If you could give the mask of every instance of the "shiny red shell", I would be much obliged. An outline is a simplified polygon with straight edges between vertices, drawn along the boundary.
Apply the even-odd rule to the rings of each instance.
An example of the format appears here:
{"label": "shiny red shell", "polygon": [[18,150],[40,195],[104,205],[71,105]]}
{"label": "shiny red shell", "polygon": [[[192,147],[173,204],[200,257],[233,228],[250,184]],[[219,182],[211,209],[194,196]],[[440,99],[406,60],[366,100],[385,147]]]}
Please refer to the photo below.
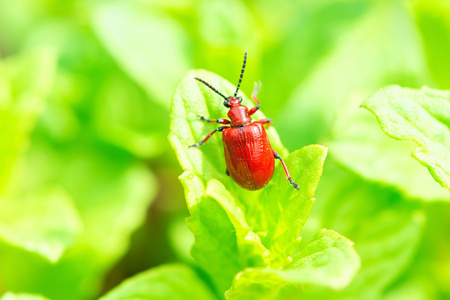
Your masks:
{"label": "shiny red shell", "polygon": [[274,154],[265,130],[262,124],[258,123],[250,123],[243,126],[227,128],[223,130],[223,144],[227,169],[232,179],[242,187],[249,190],[255,190],[263,188],[271,179],[273,175],[275,162],[274,158]]}

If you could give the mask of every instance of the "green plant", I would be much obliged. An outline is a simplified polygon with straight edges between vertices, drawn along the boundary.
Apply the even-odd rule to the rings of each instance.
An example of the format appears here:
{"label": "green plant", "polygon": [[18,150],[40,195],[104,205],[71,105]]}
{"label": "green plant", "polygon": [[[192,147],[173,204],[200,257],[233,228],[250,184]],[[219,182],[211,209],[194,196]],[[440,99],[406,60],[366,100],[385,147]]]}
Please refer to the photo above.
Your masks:
{"label": "green plant", "polygon": [[[336,289],[341,288],[348,284],[359,267],[359,259],[352,246],[352,242],[331,230],[322,230],[307,244],[301,242],[300,233],[314,203],[314,194],[320,178],[327,151],[325,147],[318,145],[307,146],[290,154],[285,160],[291,169],[291,174],[301,187],[297,192],[286,181],[281,165],[277,166],[274,177],[267,187],[261,192],[248,192],[237,186],[224,172],[225,168],[219,135],[200,150],[187,148],[189,144],[208,130],[195,117],[197,113],[210,117],[219,117],[225,113],[223,105],[211,91],[200,88],[194,77],[204,78],[225,93],[232,91],[233,86],[216,75],[203,71],[190,71],[177,88],[172,103],[170,141],[184,170],[180,178],[185,190],[187,204],[191,215],[186,222],[196,238],[191,253],[198,266],[206,273],[216,297],[231,299],[273,299],[282,287],[292,285],[306,285],[325,286]],[[118,299],[123,292],[129,297],[135,293],[134,289],[143,279],[143,275],[110,293],[105,299]],[[148,286],[152,285],[155,278],[160,278],[159,273],[173,272],[172,277],[176,278],[179,268],[175,267],[151,271],[155,275],[147,279]],[[274,129],[270,128],[268,132],[275,149],[284,155],[287,151],[282,146]],[[189,288],[204,288],[194,275]],[[162,283],[165,287],[170,285],[168,273]],[[149,299],[159,291],[153,290],[146,294]],[[245,96],[243,103],[250,104]],[[256,117],[263,117],[261,112]]]}

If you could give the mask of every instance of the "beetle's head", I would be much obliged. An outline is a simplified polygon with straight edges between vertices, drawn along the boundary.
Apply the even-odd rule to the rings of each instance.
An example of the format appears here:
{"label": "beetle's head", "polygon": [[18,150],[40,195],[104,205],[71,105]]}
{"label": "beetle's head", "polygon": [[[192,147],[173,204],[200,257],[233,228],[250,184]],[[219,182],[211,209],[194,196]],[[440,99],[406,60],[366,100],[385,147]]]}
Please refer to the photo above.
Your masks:
{"label": "beetle's head", "polygon": [[228,108],[230,108],[241,104],[242,100],[242,97],[240,96],[231,96],[227,98],[226,101],[223,102],[223,105]]}

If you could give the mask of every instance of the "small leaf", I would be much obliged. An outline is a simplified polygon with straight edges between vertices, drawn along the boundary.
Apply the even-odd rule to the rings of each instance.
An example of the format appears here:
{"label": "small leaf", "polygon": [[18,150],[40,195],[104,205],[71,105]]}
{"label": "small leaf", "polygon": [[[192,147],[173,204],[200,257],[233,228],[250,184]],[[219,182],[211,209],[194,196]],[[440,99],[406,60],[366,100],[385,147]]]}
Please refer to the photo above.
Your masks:
{"label": "small leaf", "polygon": [[424,88],[417,90],[395,86],[391,86],[381,90],[364,102],[362,106],[372,112],[377,118],[383,131],[389,136],[398,140],[411,140],[416,142],[420,146],[411,155],[428,169],[435,180],[450,191],[450,92],[446,91],[433,90],[428,88]]}
{"label": "small leaf", "polygon": [[53,189],[53,190],[41,192],[35,191],[30,195],[24,197],[12,199],[0,199],[0,237],[3,241],[41,255],[54,263],[59,260],[66,249],[70,247],[75,243],[75,239],[81,228],[81,221],[76,210],[71,201],[70,197],[62,190]]}
{"label": "small leaf", "polygon": [[288,256],[292,253],[300,241],[300,233],[305,222],[314,203],[314,194],[320,179],[327,152],[327,148],[319,145],[310,145],[294,152],[285,159],[286,164],[291,166],[290,171],[292,178],[300,187],[298,191],[292,188],[286,181],[284,170],[280,164],[277,168],[273,179],[260,195],[258,201],[254,204],[255,214],[254,226],[256,231],[264,233],[263,242],[270,251],[271,261],[271,265],[276,268],[286,264],[289,260]]}
{"label": "small leaf", "polygon": [[164,299],[183,300],[188,299],[211,300],[217,299],[211,292],[205,284],[192,269],[186,265],[166,265],[154,268],[134,276],[128,279],[99,299],[102,300],[149,299]]}
{"label": "small leaf", "polygon": [[311,243],[302,250],[299,254],[295,256],[293,262],[284,269],[258,268],[249,268],[240,273],[235,277],[232,287],[226,294],[227,299],[272,299],[284,285],[288,284],[299,285],[299,284],[329,287],[335,289],[341,288],[347,285],[354,276],[360,265],[359,258],[354,249],[352,242],[333,231],[329,230],[322,230]]}

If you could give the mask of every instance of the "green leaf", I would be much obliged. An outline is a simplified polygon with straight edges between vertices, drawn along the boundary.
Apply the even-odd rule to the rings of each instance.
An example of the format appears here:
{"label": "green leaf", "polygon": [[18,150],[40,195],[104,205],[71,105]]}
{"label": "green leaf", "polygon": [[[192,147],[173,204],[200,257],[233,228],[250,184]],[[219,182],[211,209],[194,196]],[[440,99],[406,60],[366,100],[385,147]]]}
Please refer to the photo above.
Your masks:
{"label": "green leaf", "polygon": [[[296,249],[300,240],[300,232],[308,216],[314,202],[313,195],[321,175],[323,163],[326,156],[326,147],[315,145],[307,146],[284,158],[294,180],[300,184],[300,191],[296,190],[287,182],[282,165],[278,163],[271,183],[261,192],[251,192],[238,187],[225,173],[225,162],[219,134],[213,137],[198,150],[187,147],[205,136],[215,127],[202,123],[196,118],[197,113],[209,118],[220,118],[226,115],[227,109],[223,106],[222,101],[214,92],[195,81],[194,77],[202,78],[225,94],[233,94],[235,87],[218,76],[204,71],[191,71],[182,81],[176,90],[172,103],[171,128],[169,139],[177,155],[184,172],[180,179],[184,187],[188,206],[191,216],[187,222],[195,237],[192,255],[200,266],[209,274],[219,295],[229,288],[235,275],[242,270],[257,270],[248,276],[264,277],[265,284],[256,288],[271,292],[265,296],[276,295],[283,284],[294,284],[296,279],[289,279],[292,275],[302,282],[307,282],[312,275],[295,275],[295,267],[299,266],[305,273],[310,272],[308,263],[313,263],[313,258],[309,256],[301,266],[292,264],[292,270],[285,270],[280,274],[276,273],[281,267],[285,267],[292,261],[289,257]],[[336,245],[326,244],[325,238],[319,242],[323,247],[319,250],[324,267],[315,269],[316,279],[311,279],[311,283],[318,284],[317,277],[335,272],[343,281],[335,284],[333,280],[326,285],[343,285],[349,280],[358,266],[349,257],[338,257],[336,261],[339,265],[333,266],[328,258],[335,257],[326,247],[335,248]],[[285,156],[286,151],[282,146],[273,128],[268,128],[268,134],[274,148]],[[251,280],[242,282],[235,278],[237,288],[233,288],[231,294],[245,292],[240,286],[252,285]],[[350,243],[345,242],[344,252],[353,251]],[[328,232],[331,240],[339,240],[342,238]],[[348,274],[339,274],[348,262]],[[252,103],[244,96],[244,104],[251,107]],[[257,119],[263,117],[262,112],[257,112]],[[344,263],[340,265],[341,258]]]}
{"label": "green leaf", "polygon": [[222,207],[227,214],[236,231],[236,236],[240,259],[245,261],[245,265],[269,265],[269,252],[262,244],[259,236],[251,230],[245,219],[244,213],[239,206],[239,204],[219,181],[212,179],[208,183],[205,193],[208,196],[216,200]]}
{"label": "green leaf", "polygon": [[156,101],[164,107],[168,108],[173,89],[179,79],[190,66],[186,35],[181,26],[162,10],[156,10],[139,2],[116,1],[98,3],[88,5],[92,15],[91,19],[92,25],[99,38],[119,64],[148,94],[151,100]]}
{"label": "green leaf", "polygon": [[[48,186],[58,186],[63,188],[70,196],[81,220],[83,228],[72,247],[61,258],[55,265],[17,248],[0,247],[0,276],[4,287],[11,290],[38,291],[53,299],[76,299],[91,298],[98,293],[106,273],[127,250],[130,240],[130,234],[141,225],[146,216],[147,210],[156,192],[156,181],[153,174],[146,166],[125,154],[104,146],[101,151],[92,144],[82,142],[68,150],[53,149],[48,145],[35,142],[27,153],[23,166],[27,172],[23,173],[18,187],[32,192]],[[26,274],[16,270],[27,269]]]}
{"label": "green leaf", "polygon": [[79,233],[81,228],[81,222],[75,207],[73,205],[69,196],[64,190],[53,189],[46,191],[36,191],[23,197],[8,199],[0,198],[0,237],[3,241],[36,253],[44,257],[54,263],[58,261],[66,249],[70,248],[75,243],[75,239]]}
{"label": "green leaf", "polygon": [[285,284],[296,285],[306,285],[323,286],[338,289],[347,285],[353,277],[359,267],[359,258],[353,248],[353,243],[335,232],[331,230],[321,230],[309,245],[293,258],[293,262],[283,269],[259,268],[250,268],[246,269],[237,275],[230,290],[226,292],[227,299],[272,299]]}
{"label": "green leaf", "polygon": [[341,113],[326,143],[330,149],[330,156],[342,165],[368,180],[377,182],[396,188],[409,198],[418,198],[426,200],[449,200],[450,196],[447,190],[443,188],[430,176],[428,172],[409,155],[417,146],[411,141],[400,143],[386,136],[380,129],[376,121],[370,113],[355,107],[345,113]]}
{"label": "green leaf", "polygon": [[[277,168],[274,177],[268,186],[263,190],[254,206],[254,220],[252,224],[256,231],[264,236],[263,242],[271,253],[271,266],[276,268],[285,264],[290,260],[289,256],[294,250],[300,241],[300,233],[304,224],[308,217],[315,200],[313,197],[322,173],[323,164],[326,158],[327,148],[319,145],[310,145],[294,152],[285,159],[286,164],[291,166],[291,175],[294,181],[298,183],[300,187],[299,191],[294,190],[291,186],[286,184],[286,180],[283,169],[280,164]],[[248,218],[252,218],[251,211]]]}
{"label": "green leaf", "polygon": [[34,126],[35,122],[43,107],[47,96],[52,86],[56,63],[56,54],[50,49],[41,49],[10,58],[6,60],[0,60],[0,167],[0,192],[5,188],[16,160],[20,152],[24,150],[30,133]]}
{"label": "green leaf", "polygon": [[424,215],[420,209],[420,203],[408,201],[394,190],[365,181],[353,174],[332,163],[333,159],[328,159],[325,168],[325,172],[317,192],[318,201],[307,224],[304,229],[304,235],[321,227],[333,228],[351,239],[355,244],[355,249],[361,260],[361,268],[349,285],[340,291],[335,291],[319,289],[313,290],[292,290],[291,294],[301,294],[302,299],[382,299],[381,295],[389,288],[391,284],[403,275],[407,267],[412,265],[422,238],[425,221]]}
{"label": "green leaf", "polygon": [[398,140],[411,140],[416,142],[420,146],[411,155],[428,169],[435,180],[450,191],[450,92],[434,90],[428,88],[424,88],[417,90],[395,86],[391,86],[381,90],[364,102],[362,106],[372,112],[377,118],[383,131],[389,136]]}
{"label": "green leaf", "polygon": [[22,293],[18,293],[6,292],[0,299],[1,300],[48,300],[48,298],[38,295],[26,294]]}
{"label": "green leaf", "polygon": [[195,242],[192,248],[191,253],[198,264],[208,273],[215,285],[218,294],[222,294],[228,289],[235,274],[245,267],[244,263],[240,260],[236,235],[235,230],[226,212],[217,201],[209,197],[205,197],[205,188],[199,177],[190,171],[186,171],[180,176],[180,180],[183,185],[185,191],[186,199],[191,216],[186,221],[188,227],[194,234],[195,238]]}
{"label": "green leaf", "polygon": [[[210,275],[221,293],[228,289],[235,274],[250,264],[256,266],[267,264],[267,256],[266,249],[261,245],[260,237],[250,230],[251,225],[245,221],[244,217],[247,207],[246,203],[256,202],[258,193],[254,193],[245,191],[231,180],[225,173],[225,161],[219,134],[213,137],[200,149],[188,149],[189,145],[202,138],[214,128],[204,124],[196,118],[196,114],[202,114],[206,117],[215,118],[226,116],[227,111],[219,97],[213,92],[199,84],[193,77],[199,77],[206,80],[225,94],[233,94],[235,87],[218,76],[205,71],[191,71],[182,81],[177,89],[172,103],[171,128],[169,139],[179,159],[183,169],[188,170],[180,178],[185,190],[187,203],[192,217],[188,221],[188,226],[194,233],[196,241],[192,250],[192,254],[197,261]],[[268,133],[273,146],[279,153],[285,153],[273,128],[269,128]],[[249,106],[253,104],[244,96],[243,103]],[[264,117],[261,112],[257,112],[256,119]],[[283,183],[288,188],[293,189],[285,179]]]}
{"label": "green leaf", "polygon": [[192,269],[184,265],[177,265],[165,265],[151,269],[147,271],[134,276],[128,279],[99,299],[102,300],[118,300],[133,299],[137,300],[154,299],[180,300],[189,299],[195,299],[204,300],[217,299],[211,292],[205,284]]}

